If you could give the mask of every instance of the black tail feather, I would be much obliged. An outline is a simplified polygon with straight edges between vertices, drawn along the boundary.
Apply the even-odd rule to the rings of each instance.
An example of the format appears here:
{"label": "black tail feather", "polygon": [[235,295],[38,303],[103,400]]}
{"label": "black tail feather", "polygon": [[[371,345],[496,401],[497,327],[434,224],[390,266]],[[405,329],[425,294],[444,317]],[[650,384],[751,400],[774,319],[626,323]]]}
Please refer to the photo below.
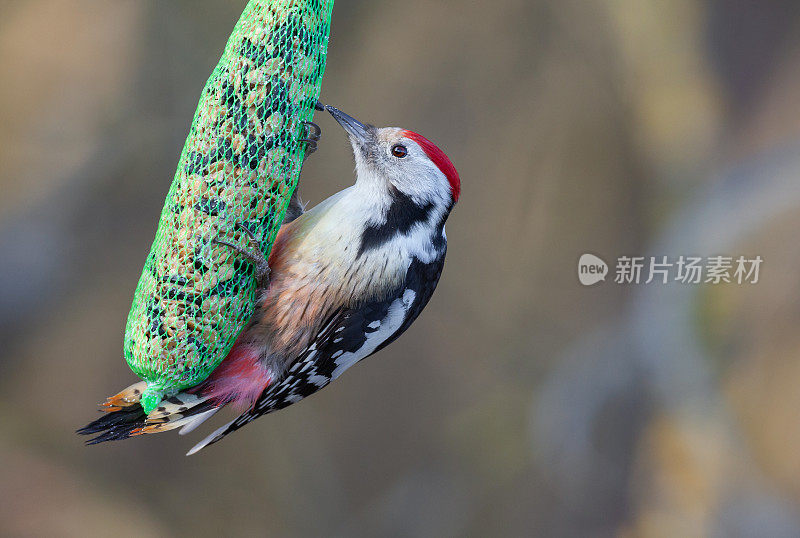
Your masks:
{"label": "black tail feather", "polygon": [[[82,435],[89,435],[100,434],[86,442],[88,446],[108,441],[123,440],[132,436],[134,431],[147,426],[146,420],[147,416],[140,405],[136,404],[113,412],[104,413],[101,417],[75,432]],[[216,407],[212,401],[203,401],[195,406],[172,415],[172,421],[194,416]],[[157,429],[145,433],[158,433]],[[173,402],[180,405],[181,401]],[[151,423],[150,428],[154,427]]]}
{"label": "black tail feather", "polygon": [[82,435],[91,435],[99,433],[101,434],[91,439],[86,442],[87,446],[107,441],[127,439],[135,429],[145,426],[145,422],[146,416],[143,409],[140,405],[135,405],[130,408],[124,408],[118,411],[106,413],[98,419],[83,427],[75,432]]}

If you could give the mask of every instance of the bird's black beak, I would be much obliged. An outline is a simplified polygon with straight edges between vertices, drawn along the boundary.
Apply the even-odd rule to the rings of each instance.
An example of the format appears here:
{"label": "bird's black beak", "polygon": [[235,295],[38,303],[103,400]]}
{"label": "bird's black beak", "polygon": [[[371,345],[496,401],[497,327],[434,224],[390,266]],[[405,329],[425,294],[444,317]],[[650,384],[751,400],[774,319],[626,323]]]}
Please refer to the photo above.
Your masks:
{"label": "bird's black beak", "polygon": [[369,136],[369,127],[354,118],[332,106],[326,105],[325,108],[344,129],[349,135],[359,141],[365,141]]}

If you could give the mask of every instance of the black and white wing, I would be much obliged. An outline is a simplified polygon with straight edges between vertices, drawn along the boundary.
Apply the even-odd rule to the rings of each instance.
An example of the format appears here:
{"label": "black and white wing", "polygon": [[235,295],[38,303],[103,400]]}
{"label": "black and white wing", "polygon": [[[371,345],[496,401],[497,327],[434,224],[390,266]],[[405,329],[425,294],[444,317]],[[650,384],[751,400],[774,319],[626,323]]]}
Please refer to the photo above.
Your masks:
{"label": "black and white wing", "polygon": [[438,282],[443,267],[444,255],[430,263],[423,263],[415,260],[411,263],[405,283],[388,297],[365,304],[356,309],[340,309],[330,316],[317,336],[293,363],[281,381],[268,387],[250,410],[217,430],[189,451],[188,455],[193,454],[261,416],[286,407],[316,392],[338,377],[350,366],[378,351],[399,337],[415,320],[427,304]]}

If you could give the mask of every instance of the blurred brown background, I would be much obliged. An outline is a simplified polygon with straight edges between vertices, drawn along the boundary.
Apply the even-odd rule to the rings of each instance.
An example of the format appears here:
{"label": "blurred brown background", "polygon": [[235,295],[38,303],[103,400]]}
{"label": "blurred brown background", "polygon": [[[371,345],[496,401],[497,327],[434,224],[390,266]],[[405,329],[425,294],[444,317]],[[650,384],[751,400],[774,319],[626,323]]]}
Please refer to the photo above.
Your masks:
{"label": "blurred brown background", "polygon": [[[793,0],[653,0],[337,1],[322,99],[367,122],[417,129],[444,147],[461,174],[464,194],[448,224],[449,254],[442,282],[427,311],[399,342],[353,369],[330,388],[282,412],[264,418],[195,457],[182,455],[200,436],[163,435],[87,448],[72,431],[94,417],[96,403],[134,380],[121,355],[122,333],[130,302],[199,94],[243,6],[245,0],[0,0],[0,535],[19,536],[623,536],[800,536],[800,241],[800,4]],[[576,261],[586,251],[612,262],[620,255],[761,255],[764,260],[758,285],[619,285],[609,281],[587,289],[577,281]],[[322,145],[303,170],[302,194],[315,203],[352,182],[352,159],[344,135],[331,119],[317,115],[324,131]]]}

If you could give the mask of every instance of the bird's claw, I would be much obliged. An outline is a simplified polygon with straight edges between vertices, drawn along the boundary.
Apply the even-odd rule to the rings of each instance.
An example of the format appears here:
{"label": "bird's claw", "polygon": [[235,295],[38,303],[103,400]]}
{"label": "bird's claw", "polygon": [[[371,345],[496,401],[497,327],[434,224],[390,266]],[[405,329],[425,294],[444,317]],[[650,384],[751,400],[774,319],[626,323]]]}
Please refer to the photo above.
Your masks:
{"label": "bird's claw", "polygon": [[322,131],[320,127],[314,122],[307,121],[303,122],[307,128],[311,128],[312,132],[307,134],[308,138],[319,141]]}
{"label": "bird's claw", "polygon": [[306,137],[299,141],[306,143],[306,150],[305,157],[307,157],[318,149],[318,141],[320,140],[322,131],[318,125],[312,122],[308,121],[307,122],[303,122],[306,127]]}
{"label": "bird's claw", "polygon": [[271,270],[268,264],[268,259],[263,253],[256,238],[254,233],[245,226],[238,226],[243,230],[250,240],[252,251],[235,244],[222,240],[217,237],[211,240],[212,243],[229,247],[235,252],[243,256],[252,263],[255,269],[255,275],[257,282],[259,288],[266,288],[269,283],[269,279]]}

